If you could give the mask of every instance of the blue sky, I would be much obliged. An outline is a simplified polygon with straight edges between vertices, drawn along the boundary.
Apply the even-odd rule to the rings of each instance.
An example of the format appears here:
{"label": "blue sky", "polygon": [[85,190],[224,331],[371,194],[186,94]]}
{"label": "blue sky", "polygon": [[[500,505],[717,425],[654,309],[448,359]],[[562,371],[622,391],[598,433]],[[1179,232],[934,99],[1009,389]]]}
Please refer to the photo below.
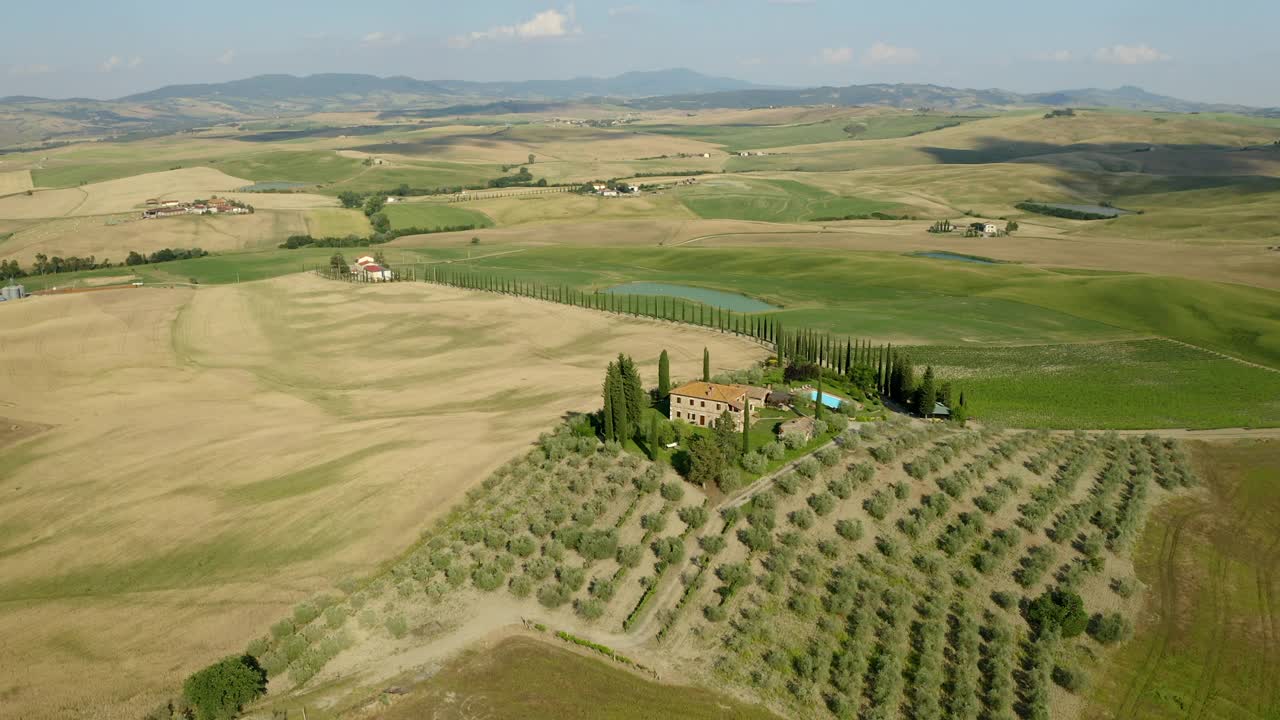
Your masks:
{"label": "blue sky", "polygon": [[851,0],[597,0],[566,3],[529,0],[382,1],[365,3],[225,0],[192,5],[140,1],[117,3],[72,0],[54,4],[14,3],[4,11],[6,41],[0,48],[0,95],[113,97],[175,83],[224,81],[264,73],[355,72],[434,79],[509,80],[615,74],[626,71],[682,67],[769,84],[799,86],[877,82],[919,82],[1028,91],[1133,85],[1190,99],[1280,106],[1279,1],[1229,0],[1208,3],[1183,0],[1077,0],[1071,3],[1017,2],[860,2]]}

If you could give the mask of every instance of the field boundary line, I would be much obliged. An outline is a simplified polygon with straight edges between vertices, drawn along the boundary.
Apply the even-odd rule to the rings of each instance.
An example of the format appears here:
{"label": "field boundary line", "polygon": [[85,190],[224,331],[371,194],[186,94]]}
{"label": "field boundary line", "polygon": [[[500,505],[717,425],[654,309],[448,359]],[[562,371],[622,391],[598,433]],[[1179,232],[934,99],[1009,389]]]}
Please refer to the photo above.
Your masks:
{"label": "field boundary line", "polygon": [[1160,336],[1163,339],[1183,346],[1201,351],[1209,354],[1241,364],[1263,370],[1280,373],[1280,368],[1276,368],[1229,355],[1221,352],[1196,345],[1170,337]]}

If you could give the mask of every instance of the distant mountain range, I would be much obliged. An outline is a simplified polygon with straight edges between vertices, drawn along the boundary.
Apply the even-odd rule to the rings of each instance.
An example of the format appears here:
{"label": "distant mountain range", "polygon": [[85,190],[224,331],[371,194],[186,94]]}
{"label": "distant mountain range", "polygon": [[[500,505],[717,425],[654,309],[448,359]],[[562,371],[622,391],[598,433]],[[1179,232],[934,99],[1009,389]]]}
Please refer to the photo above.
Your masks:
{"label": "distant mountain range", "polygon": [[358,74],[264,75],[223,83],[174,85],[109,101],[80,98],[55,100],[26,96],[0,97],[0,147],[92,137],[113,137],[172,132],[213,123],[327,111],[382,110],[393,116],[439,117],[454,114],[495,114],[545,111],[561,103],[584,103],[624,107],[637,110],[735,108],[826,105],[948,109],[953,110],[1047,106],[1105,107],[1176,112],[1227,112],[1280,116],[1280,109],[1262,110],[1245,106],[1202,103],[1153,94],[1136,87],[1067,90],[1047,93],[1022,94],[998,89],[965,89],[926,84],[875,84],[795,89],[762,86],[730,78],[708,76],[686,68],[645,72],[631,72],[613,77],[501,82],[425,81],[403,76],[385,77]]}

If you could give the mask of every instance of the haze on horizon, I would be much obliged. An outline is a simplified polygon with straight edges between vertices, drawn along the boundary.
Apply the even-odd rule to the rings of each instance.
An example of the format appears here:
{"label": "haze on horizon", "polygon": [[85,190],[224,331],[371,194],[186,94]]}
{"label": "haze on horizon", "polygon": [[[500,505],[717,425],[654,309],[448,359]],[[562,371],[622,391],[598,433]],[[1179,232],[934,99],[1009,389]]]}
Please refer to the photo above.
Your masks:
{"label": "haze on horizon", "polygon": [[1082,0],[1068,9],[1002,0],[975,6],[942,2],[856,5],[838,0],[666,0],[565,3],[549,0],[496,0],[481,4],[390,0],[374,5],[325,6],[288,0],[268,4],[231,0],[197,11],[189,23],[181,7],[150,1],[112,4],[73,0],[51,11],[49,5],[21,4],[5,10],[9,38],[0,52],[0,95],[114,98],[171,84],[219,82],[268,73],[309,74],[331,72],[406,75],[420,79],[517,80],[616,75],[628,71],[679,67],[771,85],[804,86],[907,82],[1034,92],[1071,88],[1137,85],[1154,92],[1200,101],[1280,106],[1280,85],[1274,75],[1280,56],[1272,31],[1280,22],[1280,4],[1254,0],[1229,0],[1225,3]]}

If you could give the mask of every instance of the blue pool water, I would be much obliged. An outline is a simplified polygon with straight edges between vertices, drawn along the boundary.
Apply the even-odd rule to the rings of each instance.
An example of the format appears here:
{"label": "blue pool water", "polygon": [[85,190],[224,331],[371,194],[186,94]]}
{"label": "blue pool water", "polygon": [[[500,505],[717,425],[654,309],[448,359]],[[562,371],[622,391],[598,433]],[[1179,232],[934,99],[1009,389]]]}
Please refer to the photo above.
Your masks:
{"label": "blue pool water", "polygon": [[692,286],[651,282],[633,282],[608,288],[605,292],[613,294],[649,296],[663,296],[680,298],[736,312],[766,312],[778,309],[777,307],[745,295]]}
{"label": "blue pool water", "polygon": [[[822,401],[823,405],[832,409],[837,409],[843,404],[844,400],[825,392],[823,394]],[[816,400],[817,396],[817,391],[812,389],[809,393],[809,400]]]}

